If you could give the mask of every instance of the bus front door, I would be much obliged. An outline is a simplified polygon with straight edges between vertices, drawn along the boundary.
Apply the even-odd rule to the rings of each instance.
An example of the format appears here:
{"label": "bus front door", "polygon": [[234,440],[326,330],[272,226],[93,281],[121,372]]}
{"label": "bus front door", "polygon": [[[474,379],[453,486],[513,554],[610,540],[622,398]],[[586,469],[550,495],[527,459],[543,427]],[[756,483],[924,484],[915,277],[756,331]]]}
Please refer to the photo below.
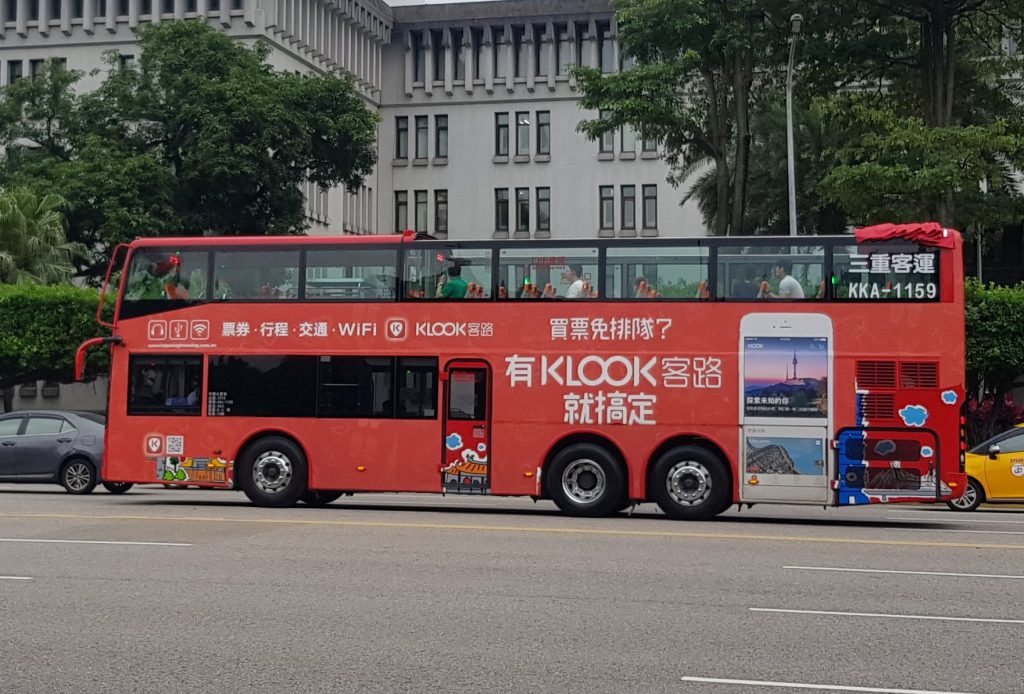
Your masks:
{"label": "bus front door", "polygon": [[490,442],[491,422],[490,407],[491,385],[491,369],[485,361],[451,361],[446,367],[444,377],[444,406],[441,472],[443,492],[485,494],[490,493]]}

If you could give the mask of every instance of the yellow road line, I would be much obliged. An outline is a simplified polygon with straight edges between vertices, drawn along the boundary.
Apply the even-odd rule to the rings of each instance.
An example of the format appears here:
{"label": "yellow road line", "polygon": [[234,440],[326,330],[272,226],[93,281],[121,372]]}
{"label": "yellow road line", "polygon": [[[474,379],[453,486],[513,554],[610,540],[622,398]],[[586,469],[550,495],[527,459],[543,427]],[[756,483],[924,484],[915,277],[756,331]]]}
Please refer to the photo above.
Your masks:
{"label": "yellow road line", "polygon": [[592,528],[564,528],[494,525],[373,521],[277,519],[208,517],[184,517],[137,515],[32,514],[0,513],[0,517],[9,518],[68,520],[106,520],[129,521],[189,522],[213,524],[227,523],[345,527],[476,531],[628,537],[790,542],[918,547],[1024,550],[1024,545],[983,543],[871,539],[836,537],[817,537],[794,535],[772,535],[686,531],[623,530]]}

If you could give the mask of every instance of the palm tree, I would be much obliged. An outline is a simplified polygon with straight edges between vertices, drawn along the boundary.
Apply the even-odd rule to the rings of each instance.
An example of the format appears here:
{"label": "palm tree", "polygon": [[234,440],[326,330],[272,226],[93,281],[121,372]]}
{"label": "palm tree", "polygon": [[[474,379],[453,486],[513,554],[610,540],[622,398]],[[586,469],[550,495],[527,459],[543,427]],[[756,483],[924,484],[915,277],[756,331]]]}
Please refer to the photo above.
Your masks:
{"label": "palm tree", "polygon": [[70,281],[74,272],[73,260],[86,252],[81,244],[67,241],[63,208],[66,204],[63,198],[54,194],[46,194],[40,197],[24,187],[0,191],[0,284],[56,284]]}

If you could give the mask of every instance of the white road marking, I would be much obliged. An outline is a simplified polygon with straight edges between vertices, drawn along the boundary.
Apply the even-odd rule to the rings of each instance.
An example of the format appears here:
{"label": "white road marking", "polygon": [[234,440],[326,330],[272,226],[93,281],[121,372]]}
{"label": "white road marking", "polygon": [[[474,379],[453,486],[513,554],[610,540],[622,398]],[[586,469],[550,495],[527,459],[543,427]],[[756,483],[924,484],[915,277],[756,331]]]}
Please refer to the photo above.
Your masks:
{"label": "white road marking", "polygon": [[943,528],[907,528],[907,532],[927,532],[956,533],[991,534],[1008,535],[1024,535],[1024,531],[990,530],[979,530]]}
{"label": "white road marking", "polygon": [[745,686],[752,686],[827,691],[860,692],[879,694],[971,694],[966,692],[960,692],[929,690],[866,687],[852,686],[815,684],[719,678],[697,677],[681,677],[682,682],[689,682],[709,684],[725,684]]}
{"label": "white road marking", "polygon": [[[971,523],[994,524],[1020,524],[1024,525],[1024,520],[1001,520],[979,519],[962,515],[956,518],[937,518],[931,519],[927,522],[942,523]],[[922,521],[924,520],[916,516],[889,516],[888,519],[893,520]],[[925,512],[916,512],[919,513],[927,513]]]}
{"label": "white road marking", "polygon": [[836,567],[794,566],[784,566],[783,569],[798,570],[841,572],[914,575],[982,578],[1005,579],[1017,579],[1024,580],[1024,575],[1004,575],[924,571],[894,570]]}
{"label": "white road marking", "polygon": [[25,581],[34,580],[33,577],[15,576],[0,576],[0,580],[10,580]]}
{"label": "white road marking", "polygon": [[133,541],[111,541],[89,540],[42,539],[0,538],[0,542],[17,543],[38,543],[71,544],[106,545],[149,546],[187,547],[191,547],[194,545],[187,543],[153,542]]}
{"label": "white road marking", "polygon": [[850,612],[815,610],[807,610],[772,608],[747,608],[751,611],[759,612],[815,615],[857,617],[938,621],[971,622],[1013,624],[1024,624],[1024,620],[984,618],[955,617],[943,616],[891,614]]}

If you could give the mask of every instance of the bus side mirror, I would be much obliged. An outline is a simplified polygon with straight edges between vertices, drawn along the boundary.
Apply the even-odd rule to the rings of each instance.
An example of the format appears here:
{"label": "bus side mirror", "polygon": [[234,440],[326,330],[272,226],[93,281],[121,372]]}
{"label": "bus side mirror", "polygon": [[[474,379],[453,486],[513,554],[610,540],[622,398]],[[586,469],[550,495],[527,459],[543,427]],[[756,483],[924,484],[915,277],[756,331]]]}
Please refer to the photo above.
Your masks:
{"label": "bus side mirror", "polygon": [[1000,446],[996,444],[991,444],[988,450],[989,457],[994,460],[998,455],[1001,451]]}

